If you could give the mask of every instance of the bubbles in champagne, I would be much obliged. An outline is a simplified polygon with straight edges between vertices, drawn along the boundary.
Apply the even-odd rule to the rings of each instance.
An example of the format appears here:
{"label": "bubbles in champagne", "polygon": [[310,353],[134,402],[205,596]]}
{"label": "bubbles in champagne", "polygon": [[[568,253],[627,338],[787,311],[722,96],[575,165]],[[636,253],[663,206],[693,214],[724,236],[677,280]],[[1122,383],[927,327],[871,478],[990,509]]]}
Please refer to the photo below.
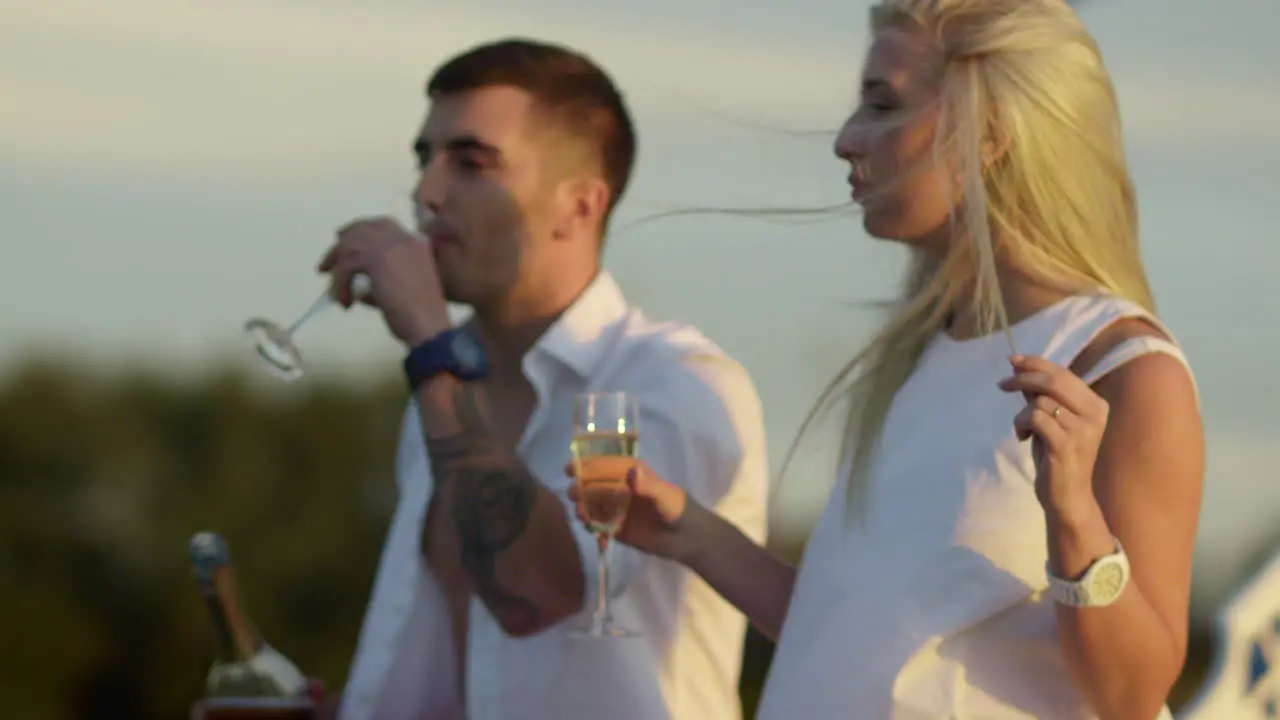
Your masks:
{"label": "bubbles in champagne", "polygon": [[626,475],[634,466],[638,440],[636,433],[584,432],[573,436],[571,451],[576,464],[582,514],[593,532],[612,535],[618,531],[625,520],[631,494]]}
{"label": "bubbles in champagne", "polygon": [[580,500],[584,516],[593,532],[609,535],[616,534],[626,518],[631,492],[625,480],[603,479],[595,479],[582,482],[580,486]]}
{"label": "bubbles in champagne", "polygon": [[575,435],[572,440],[571,451],[575,460],[609,457],[618,458],[635,458],[638,444],[637,434],[633,432],[620,433],[616,432],[584,432]]}

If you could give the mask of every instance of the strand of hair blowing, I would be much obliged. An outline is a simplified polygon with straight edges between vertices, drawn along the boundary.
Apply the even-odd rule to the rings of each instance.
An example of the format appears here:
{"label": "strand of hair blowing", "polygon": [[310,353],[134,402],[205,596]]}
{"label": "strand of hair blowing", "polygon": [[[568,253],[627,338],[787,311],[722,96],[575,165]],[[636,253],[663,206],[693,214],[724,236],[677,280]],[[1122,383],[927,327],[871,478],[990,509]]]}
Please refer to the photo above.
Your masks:
{"label": "strand of hair blowing", "polygon": [[[833,377],[805,418],[781,466],[783,476],[814,422],[839,405],[846,410],[841,440],[842,474],[846,483],[846,521],[864,517],[868,477],[892,401],[915,370],[926,347],[956,310],[972,312],[980,335],[1003,331],[1015,351],[996,266],[999,258],[1043,284],[1070,293],[1102,290],[1155,310],[1138,251],[1136,198],[1126,166],[1116,98],[1095,43],[1063,0],[886,0],[872,10],[872,31],[903,23],[928,31],[944,54],[937,129],[931,154],[896,177],[880,181],[885,193],[919,170],[943,161],[955,163],[960,181],[949,222],[953,241],[941,258],[914,251],[907,277],[885,327]],[[688,208],[659,213],[629,224],[627,229],[661,218],[714,213],[794,222],[830,216],[844,205],[824,208]]]}
{"label": "strand of hair blowing", "polygon": [[[1155,310],[1138,252],[1136,202],[1125,162],[1115,95],[1094,41],[1062,0],[887,0],[872,11],[873,31],[903,22],[931,31],[945,55],[939,118],[931,162],[958,161],[962,202],[953,203],[951,222],[954,241],[940,262],[917,251],[896,312],[882,331],[837,374],[801,425],[801,437],[818,415],[843,401],[847,411],[841,446],[846,493],[846,520],[863,518],[869,473],[893,398],[914,371],[928,343],[943,328],[949,314],[963,307],[974,314],[980,335],[1003,330],[1012,347],[1012,337],[996,269],[999,254],[1043,284],[1073,293],[1100,289]],[[783,463],[784,473],[802,437],[797,438]]]}

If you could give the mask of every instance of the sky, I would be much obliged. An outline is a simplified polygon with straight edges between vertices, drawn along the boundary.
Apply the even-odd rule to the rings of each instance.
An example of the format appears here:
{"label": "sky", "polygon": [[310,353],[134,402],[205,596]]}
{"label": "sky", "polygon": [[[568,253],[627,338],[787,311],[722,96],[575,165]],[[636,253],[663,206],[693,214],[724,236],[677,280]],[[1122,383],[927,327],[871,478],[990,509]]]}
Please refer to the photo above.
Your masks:
{"label": "sky", "polygon": [[[183,376],[231,359],[248,362],[239,326],[255,314],[290,321],[323,290],[313,267],[339,227],[355,217],[404,211],[414,168],[409,145],[426,108],[423,86],[434,66],[474,44],[515,34],[571,44],[599,61],[624,89],[640,130],[640,158],[605,260],[631,299],[656,317],[692,322],[748,366],[765,403],[772,456],[780,461],[802,417],[826,381],[868,337],[879,318],[859,304],[891,297],[902,269],[902,250],[867,238],[855,216],[837,213],[803,225],[718,216],[673,219],[627,228],[633,220],[681,206],[811,207],[844,203],[846,170],[831,154],[832,132],[851,108],[866,38],[867,1],[827,0],[746,3],[741,0],[651,0],[613,4],[582,0],[373,0],[359,4],[325,0],[112,0],[0,0],[0,226],[5,250],[0,283],[0,373],[36,350],[74,353],[74,362],[103,368],[145,364]],[[1209,469],[1197,560],[1197,603],[1217,599],[1280,515],[1274,472],[1280,465],[1280,338],[1270,318],[1280,301],[1274,270],[1280,257],[1270,205],[1280,188],[1280,49],[1271,36],[1280,19],[1276,0],[1092,0],[1080,12],[1099,41],[1119,92],[1131,167],[1139,191],[1144,255],[1163,317],[1189,352],[1202,392],[1209,444]],[[371,312],[325,315],[299,337],[318,375],[393,373],[400,352]],[[798,533],[819,509],[832,480],[830,451],[819,441],[804,453],[777,494],[778,528]]]}

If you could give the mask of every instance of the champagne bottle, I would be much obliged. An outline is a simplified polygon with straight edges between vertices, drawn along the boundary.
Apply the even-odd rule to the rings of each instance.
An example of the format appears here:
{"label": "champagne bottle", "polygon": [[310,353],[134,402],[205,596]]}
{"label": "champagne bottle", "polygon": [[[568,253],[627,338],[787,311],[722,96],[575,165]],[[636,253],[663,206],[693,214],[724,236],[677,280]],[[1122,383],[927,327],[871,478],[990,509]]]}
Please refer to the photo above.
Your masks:
{"label": "champagne bottle", "polygon": [[264,642],[241,605],[237,592],[227,545],[218,534],[210,532],[201,532],[192,536],[189,542],[189,552],[199,589],[205,600],[213,627],[216,646],[216,657],[206,679],[206,697],[296,698],[305,694],[306,680],[294,663]]}

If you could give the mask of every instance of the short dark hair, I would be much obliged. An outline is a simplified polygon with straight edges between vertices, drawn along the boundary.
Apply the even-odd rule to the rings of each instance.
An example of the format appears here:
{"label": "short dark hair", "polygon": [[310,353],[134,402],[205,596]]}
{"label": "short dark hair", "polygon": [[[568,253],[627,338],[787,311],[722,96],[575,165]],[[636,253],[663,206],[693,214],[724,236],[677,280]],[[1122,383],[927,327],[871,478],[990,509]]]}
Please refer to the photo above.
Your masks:
{"label": "short dark hair", "polygon": [[529,39],[513,38],[480,45],[456,56],[437,69],[427,84],[428,97],[450,95],[498,85],[514,86],[530,94],[543,111],[567,132],[592,144],[597,152],[610,195],[604,218],[605,225],[628,185],[636,151],[636,139],[632,120],[621,94],[609,76],[585,55],[565,47]]}

